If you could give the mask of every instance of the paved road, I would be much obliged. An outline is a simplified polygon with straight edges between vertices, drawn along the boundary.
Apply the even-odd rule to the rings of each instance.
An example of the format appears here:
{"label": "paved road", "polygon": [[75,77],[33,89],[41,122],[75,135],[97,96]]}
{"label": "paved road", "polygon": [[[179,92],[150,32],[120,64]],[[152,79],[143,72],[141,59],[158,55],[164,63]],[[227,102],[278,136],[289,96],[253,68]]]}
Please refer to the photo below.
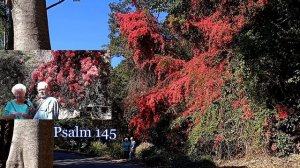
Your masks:
{"label": "paved road", "polygon": [[119,160],[111,161],[101,160],[100,158],[96,157],[89,157],[85,155],[74,153],[55,151],[54,154],[54,168],[138,168],[143,167],[140,165],[131,163],[127,163],[126,161]]}

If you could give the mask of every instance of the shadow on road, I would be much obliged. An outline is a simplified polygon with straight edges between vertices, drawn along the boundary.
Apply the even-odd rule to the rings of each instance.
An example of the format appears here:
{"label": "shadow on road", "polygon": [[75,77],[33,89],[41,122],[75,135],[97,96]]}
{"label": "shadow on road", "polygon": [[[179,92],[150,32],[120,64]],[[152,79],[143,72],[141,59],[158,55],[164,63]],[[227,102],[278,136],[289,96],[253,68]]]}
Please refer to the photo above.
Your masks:
{"label": "shadow on road", "polygon": [[[90,157],[92,156],[82,154],[69,152],[59,151],[55,151],[54,154],[54,168],[134,168],[147,167],[139,163],[129,162],[125,160],[106,160],[102,158],[96,157]],[[186,167],[191,167],[212,168],[248,168],[245,166],[228,166],[218,167],[212,162],[208,160],[204,160],[197,162],[192,162],[187,160],[183,161],[177,160],[169,167],[179,167],[177,168]],[[177,164],[176,161],[180,161]],[[151,163],[147,165],[151,166]]]}
{"label": "shadow on road", "polygon": [[98,157],[91,157],[87,155],[75,153],[67,152],[55,151],[54,154],[54,168],[103,168],[136,168],[143,167],[140,165],[123,162],[119,163],[112,161],[107,161],[102,159]]}

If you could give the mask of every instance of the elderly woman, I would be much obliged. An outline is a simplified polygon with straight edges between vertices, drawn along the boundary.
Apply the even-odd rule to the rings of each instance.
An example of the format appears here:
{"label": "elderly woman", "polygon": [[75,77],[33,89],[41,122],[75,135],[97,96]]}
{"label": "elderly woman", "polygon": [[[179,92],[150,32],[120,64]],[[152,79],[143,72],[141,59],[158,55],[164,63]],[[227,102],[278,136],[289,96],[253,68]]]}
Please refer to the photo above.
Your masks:
{"label": "elderly woman", "polygon": [[29,114],[35,110],[32,107],[32,103],[29,101],[25,99],[26,89],[26,87],[22,84],[17,84],[12,88],[12,92],[15,97],[16,98],[8,102],[5,108],[3,117],[1,118],[4,119],[30,119],[32,118]]}

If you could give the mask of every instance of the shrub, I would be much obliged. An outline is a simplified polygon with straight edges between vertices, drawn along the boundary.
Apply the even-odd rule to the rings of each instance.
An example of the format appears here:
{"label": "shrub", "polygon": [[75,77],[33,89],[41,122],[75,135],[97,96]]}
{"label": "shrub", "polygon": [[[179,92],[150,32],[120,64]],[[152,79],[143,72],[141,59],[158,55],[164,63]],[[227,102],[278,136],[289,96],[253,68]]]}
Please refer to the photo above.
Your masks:
{"label": "shrub", "polygon": [[155,149],[153,144],[152,143],[144,142],[140,144],[136,149],[136,153],[135,153],[137,158],[139,159],[143,159],[144,160],[145,158],[150,156],[154,151],[154,149]]}
{"label": "shrub", "polygon": [[197,161],[195,160],[191,160],[189,157],[182,154],[178,154],[173,157],[171,161],[171,167],[181,168],[190,167],[206,167],[213,168],[217,167],[213,162],[211,158],[211,157],[206,155],[202,157],[203,158]]}
{"label": "shrub", "polygon": [[167,165],[168,159],[164,156],[156,152],[154,152],[154,153],[145,159],[145,163],[149,166],[157,167],[161,167],[162,165],[162,167],[168,165],[168,163]]}
{"label": "shrub", "polygon": [[278,151],[278,155],[282,157],[285,156],[289,155],[294,152],[296,151],[294,151],[296,148],[295,144],[291,141],[290,136],[290,135],[279,131],[277,134],[277,138],[275,139],[275,143],[273,145],[274,150],[276,150]]}
{"label": "shrub", "polygon": [[146,156],[143,161],[147,164],[146,165],[153,167],[165,167],[171,165],[170,159],[168,158],[171,158],[170,153],[165,151],[166,150],[158,150],[153,148],[155,147],[152,147],[150,151],[145,154]]}
{"label": "shrub", "polygon": [[108,143],[107,148],[109,149],[107,150],[109,154],[112,158],[119,159],[122,157],[122,148],[121,143],[117,142],[110,142],[112,143]]}
{"label": "shrub", "polygon": [[107,154],[108,154],[108,149],[107,145],[102,143],[103,142],[97,141],[95,141],[91,143],[89,153],[92,155],[103,156]]}
{"label": "shrub", "polygon": [[0,79],[1,87],[0,94],[1,98],[0,99],[0,105],[4,107],[5,107],[6,104],[8,100],[9,100],[14,97],[13,96],[11,92],[11,89],[15,84],[20,83],[27,85],[25,81],[28,76],[29,76],[27,72],[28,70],[26,67],[25,63],[23,61],[26,57],[22,52],[18,51],[11,52],[7,53],[6,51],[1,51],[0,54],[1,54],[0,61]]}

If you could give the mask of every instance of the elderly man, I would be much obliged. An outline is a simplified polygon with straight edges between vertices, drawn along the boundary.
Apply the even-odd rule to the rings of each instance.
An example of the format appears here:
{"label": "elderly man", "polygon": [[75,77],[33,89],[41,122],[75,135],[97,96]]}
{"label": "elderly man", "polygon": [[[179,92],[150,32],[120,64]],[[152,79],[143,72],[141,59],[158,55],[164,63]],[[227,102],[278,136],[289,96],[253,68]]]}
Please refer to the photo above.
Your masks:
{"label": "elderly man", "polygon": [[130,145],[129,160],[131,160],[135,158],[135,152],[136,146],[136,142],[132,136],[130,139],[130,142],[131,140]]}
{"label": "elderly man", "polygon": [[37,86],[38,94],[38,100],[35,102],[36,106],[36,113],[34,117],[34,119],[58,119],[59,113],[59,108],[58,103],[56,98],[47,96],[48,92],[48,84],[45,82],[39,82]]}

